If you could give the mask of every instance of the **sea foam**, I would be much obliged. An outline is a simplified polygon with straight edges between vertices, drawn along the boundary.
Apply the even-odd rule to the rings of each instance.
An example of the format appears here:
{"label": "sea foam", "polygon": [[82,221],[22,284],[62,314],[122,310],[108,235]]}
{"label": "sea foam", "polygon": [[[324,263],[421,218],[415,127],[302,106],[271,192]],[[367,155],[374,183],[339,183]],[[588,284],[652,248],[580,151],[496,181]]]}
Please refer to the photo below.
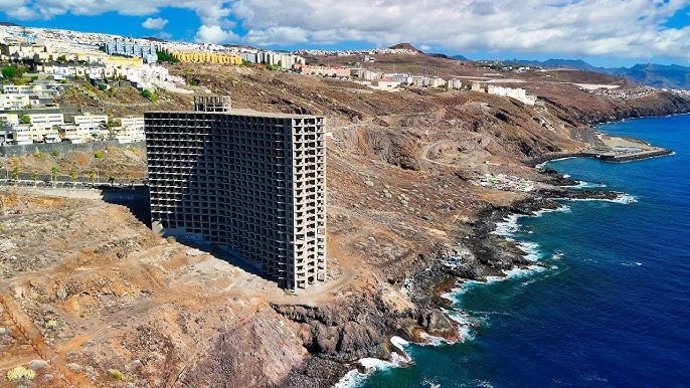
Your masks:
{"label": "sea foam", "polygon": [[403,367],[409,365],[412,361],[411,357],[405,352],[404,347],[410,344],[409,342],[399,337],[395,336],[390,339],[391,344],[399,350],[402,354],[395,352],[391,352],[391,361],[374,358],[363,358],[357,361],[364,368],[365,372],[363,373],[356,369],[351,370],[334,385],[334,388],[353,388],[362,385],[370,374],[377,371]]}
{"label": "sea foam", "polygon": [[607,202],[623,204],[630,204],[639,202],[638,197],[630,194],[624,193],[619,193],[616,198],[612,199],[588,198],[580,198],[564,199],[571,201],[594,201]]}

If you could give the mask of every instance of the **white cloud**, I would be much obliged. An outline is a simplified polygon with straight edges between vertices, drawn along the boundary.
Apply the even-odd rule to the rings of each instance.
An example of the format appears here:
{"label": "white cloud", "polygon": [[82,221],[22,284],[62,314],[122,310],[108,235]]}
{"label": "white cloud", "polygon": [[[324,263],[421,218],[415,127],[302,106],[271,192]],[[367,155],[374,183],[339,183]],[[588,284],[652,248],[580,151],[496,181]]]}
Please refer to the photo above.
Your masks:
{"label": "white cloud", "polygon": [[168,24],[169,20],[164,18],[147,18],[141,25],[143,28],[153,30],[162,30]]}
{"label": "white cloud", "polygon": [[245,38],[248,43],[259,45],[267,45],[286,44],[305,43],[309,41],[309,32],[299,27],[271,27],[269,28],[255,31],[253,30],[249,31]]}
{"label": "white cloud", "polygon": [[[690,5],[690,0],[350,0],[129,0],[0,0],[0,10],[15,19],[48,19],[61,14],[91,15],[114,11],[122,14],[147,16],[154,15],[165,7],[190,9],[196,13],[201,23],[196,35],[196,40],[220,43],[243,40],[256,45],[284,45],[308,43],[322,44],[356,40],[368,42],[373,45],[386,45],[408,41],[430,46],[439,51],[456,52],[479,51],[503,51],[573,55],[602,55],[629,58],[645,58],[660,56],[680,58],[690,56],[690,27],[673,28],[664,25],[667,19]],[[242,37],[236,34],[235,20],[246,32]]]}
{"label": "white cloud", "polygon": [[142,27],[147,29],[156,30],[161,30],[167,25],[169,21],[167,19],[161,18],[148,18],[142,23]]}
{"label": "white cloud", "polygon": [[238,40],[239,37],[233,32],[229,30],[224,30],[218,25],[212,26],[202,25],[196,33],[195,40],[199,42],[210,43],[216,43],[220,44]]}

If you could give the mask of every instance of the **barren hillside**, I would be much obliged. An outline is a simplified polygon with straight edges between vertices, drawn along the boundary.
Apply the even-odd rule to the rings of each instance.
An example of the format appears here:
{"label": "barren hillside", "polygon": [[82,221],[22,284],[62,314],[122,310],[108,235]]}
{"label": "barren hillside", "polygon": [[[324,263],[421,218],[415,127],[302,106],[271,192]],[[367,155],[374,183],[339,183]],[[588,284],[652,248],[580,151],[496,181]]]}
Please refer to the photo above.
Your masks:
{"label": "barren hillside", "polygon": [[[361,357],[386,357],[392,349],[386,339],[393,334],[419,340],[422,332],[452,338],[458,335],[456,326],[442,314],[439,294],[457,279],[437,270],[442,260],[460,256],[467,265],[456,275],[480,279],[525,262],[517,255],[496,255],[499,247],[515,254],[516,247],[487,234],[479,218],[535,194],[479,187],[471,181],[485,174],[519,176],[545,188],[554,179],[524,165],[524,160],[546,154],[579,151],[587,145],[570,138],[571,133],[587,134],[587,122],[641,114],[664,114],[690,110],[690,102],[660,92],[636,100],[620,100],[589,94],[568,83],[525,78],[525,86],[547,101],[545,107],[528,107],[509,99],[472,92],[431,90],[373,91],[355,83],[272,72],[256,68],[224,68],[216,66],[174,66],[171,71],[199,82],[198,93],[231,94],[235,107],[278,112],[312,113],[326,116],[329,133],[327,167],[329,284],[296,296],[283,293],[274,285],[203,252],[157,237],[124,208],[94,200],[54,199],[3,189],[0,223],[1,324],[10,329],[0,336],[1,371],[42,358],[50,362],[39,370],[35,386],[223,386],[330,386]],[[191,98],[175,96],[157,104],[127,100],[126,113],[133,114],[156,109],[189,109]],[[467,66],[443,59],[418,56],[406,66],[449,70],[449,66]],[[64,105],[82,103],[82,97],[73,92],[62,99]],[[102,104],[108,114],[122,114],[122,105]],[[144,166],[124,166],[139,171]]]}

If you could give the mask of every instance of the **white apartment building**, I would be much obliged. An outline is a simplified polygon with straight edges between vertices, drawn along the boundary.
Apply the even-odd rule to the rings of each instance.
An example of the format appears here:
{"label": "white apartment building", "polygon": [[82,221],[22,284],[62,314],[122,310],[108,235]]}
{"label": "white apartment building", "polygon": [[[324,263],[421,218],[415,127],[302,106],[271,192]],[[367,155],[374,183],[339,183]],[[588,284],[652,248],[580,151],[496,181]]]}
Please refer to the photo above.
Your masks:
{"label": "white apartment building", "polygon": [[12,144],[17,145],[26,145],[33,144],[33,139],[31,131],[30,125],[18,125],[13,127],[12,134]]}
{"label": "white apartment building", "polygon": [[125,128],[129,128],[134,130],[138,130],[140,129],[143,134],[145,124],[144,117],[124,117],[119,119],[122,127]]}
{"label": "white apartment building", "polygon": [[58,133],[56,128],[60,127],[64,125],[64,115],[60,113],[35,113],[27,115],[29,122],[29,135],[33,141],[42,142],[47,135],[53,135]]}
{"label": "white apartment building", "polygon": [[365,69],[356,69],[356,73],[358,78],[362,81],[366,81],[370,82],[375,80],[381,78],[381,74],[376,72]]}
{"label": "white apartment building", "polygon": [[60,126],[64,125],[64,115],[61,113],[32,113],[25,115],[29,118],[29,123],[33,126],[47,127]]}
{"label": "white apartment building", "polygon": [[72,120],[74,125],[72,126],[64,126],[66,137],[72,137],[77,136],[82,138],[85,140],[91,140],[95,137],[109,137],[109,132],[105,127],[108,121],[108,115],[101,115],[85,114],[83,115],[79,115],[73,116]]}
{"label": "white apartment building", "polygon": [[448,89],[453,89],[457,90],[462,89],[463,85],[461,80],[457,79],[453,79],[449,80],[447,85]]}
{"label": "white apartment building", "polygon": [[291,69],[297,65],[304,65],[305,61],[303,57],[287,53],[280,53],[268,51],[259,51],[256,56],[256,62],[259,63],[275,66],[278,66],[283,69]]}
{"label": "white apartment building", "polygon": [[400,82],[395,80],[389,79],[380,79],[372,82],[371,85],[374,88],[381,90],[391,91],[395,90],[400,86]]}
{"label": "white apartment building", "polygon": [[120,119],[121,127],[114,129],[116,140],[120,143],[125,143],[140,142],[145,140],[144,129],[145,124],[144,117],[124,117]]}
{"label": "white apartment building", "polygon": [[29,95],[34,93],[34,87],[30,85],[23,85],[5,84],[0,85],[2,89],[2,93],[9,94],[16,94]]}
{"label": "white apartment building", "polygon": [[4,110],[19,110],[24,109],[31,106],[31,101],[28,95],[21,94],[0,94],[0,108]]}
{"label": "white apartment building", "polygon": [[108,121],[108,115],[99,115],[85,114],[83,115],[77,115],[73,117],[73,122],[76,126],[93,127],[98,127],[102,125],[105,126]]}
{"label": "white apartment building", "polygon": [[533,95],[527,95],[525,89],[519,88],[511,88],[493,85],[488,85],[487,89],[487,93],[494,95],[503,96],[515,99],[521,102],[526,105],[535,106],[537,99],[537,97]]}
{"label": "white apartment building", "polygon": [[19,116],[16,114],[10,114],[6,113],[4,114],[0,114],[0,122],[3,122],[11,126],[14,126],[19,125]]}
{"label": "white apartment building", "polygon": [[445,79],[438,77],[433,77],[435,78],[431,78],[429,82],[429,86],[433,88],[437,88],[441,87],[446,86],[446,82]]}

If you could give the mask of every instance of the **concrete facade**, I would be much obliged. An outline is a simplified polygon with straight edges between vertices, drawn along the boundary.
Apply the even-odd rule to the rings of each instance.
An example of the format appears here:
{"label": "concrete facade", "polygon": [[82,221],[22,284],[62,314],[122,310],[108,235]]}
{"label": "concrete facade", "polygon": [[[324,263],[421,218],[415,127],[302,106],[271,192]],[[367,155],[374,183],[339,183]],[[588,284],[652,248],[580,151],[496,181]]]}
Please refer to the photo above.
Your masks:
{"label": "concrete facade", "polygon": [[135,42],[114,41],[105,43],[105,50],[108,55],[122,55],[132,57],[140,57],[146,60],[147,63],[153,63],[157,62],[157,50],[154,44],[140,44]]}
{"label": "concrete facade", "polygon": [[216,64],[239,65],[243,64],[242,57],[238,55],[221,53],[209,52],[176,51],[175,51],[170,54],[183,63],[207,63]]}
{"label": "concrete facade", "polygon": [[235,256],[255,268],[266,277],[277,282],[282,288],[301,289],[326,281],[325,143],[322,116],[274,114],[219,108],[219,98],[196,98],[194,112],[152,112],[144,114],[151,203],[152,225],[174,235],[202,239],[227,249]]}

